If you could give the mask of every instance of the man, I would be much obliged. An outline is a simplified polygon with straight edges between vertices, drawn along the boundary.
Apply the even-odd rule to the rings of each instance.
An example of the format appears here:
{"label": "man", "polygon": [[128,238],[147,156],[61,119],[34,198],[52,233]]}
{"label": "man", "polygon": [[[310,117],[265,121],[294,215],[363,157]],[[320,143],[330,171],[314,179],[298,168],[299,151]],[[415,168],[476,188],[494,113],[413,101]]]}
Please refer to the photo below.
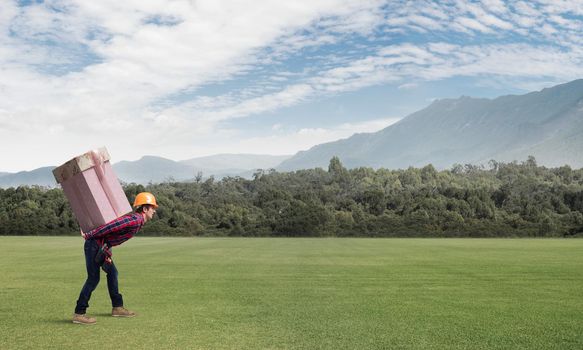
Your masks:
{"label": "man", "polygon": [[134,202],[134,212],[120,217],[89,232],[85,233],[81,230],[81,234],[85,241],[84,247],[87,275],[87,279],[79,295],[72,321],[73,323],[89,325],[96,323],[96,319],[86,316],[86,310],[92,293],[98,285],[100,278],[100,267],[107,273],[107,284],[112,304],[112,317],[134,317],[135,313],[123,307],[123,299],[118,290],[118,273],[115,265],[111,257],[111,247],[119,245],[133,237],[143,226],[147,221],[151,220],[158,206],[155,198],[151,193],[143,192],[137,195]]}

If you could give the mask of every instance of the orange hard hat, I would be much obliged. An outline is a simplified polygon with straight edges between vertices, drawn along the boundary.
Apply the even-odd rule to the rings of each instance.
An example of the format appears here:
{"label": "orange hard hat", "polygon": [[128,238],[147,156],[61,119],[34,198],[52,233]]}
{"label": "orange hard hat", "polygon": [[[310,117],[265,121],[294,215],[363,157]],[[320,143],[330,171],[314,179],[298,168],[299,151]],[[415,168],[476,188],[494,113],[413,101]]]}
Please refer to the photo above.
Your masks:
{"label": "orange hard hat", "polygon": [[134,208],[136,208],[143,205],[151,205],[157,208],[158,206],[155,198],[151,193],[147,192],[140,192],[136,197],[133,204]]}

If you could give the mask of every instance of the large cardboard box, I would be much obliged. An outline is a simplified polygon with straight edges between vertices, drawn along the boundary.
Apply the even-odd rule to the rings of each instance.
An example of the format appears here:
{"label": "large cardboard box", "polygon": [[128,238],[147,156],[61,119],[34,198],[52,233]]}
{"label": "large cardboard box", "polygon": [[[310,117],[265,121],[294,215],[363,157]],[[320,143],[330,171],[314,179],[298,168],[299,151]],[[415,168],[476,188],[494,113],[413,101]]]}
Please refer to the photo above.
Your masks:
{"label": "large cardboard box", "polygon": [[132,209],[115,173],[109,161],[110,157],[105,147],[87,152],[74,158],[53,170],[56,181],[60,184],[83,231],[87,232],[122,215],[129,213]]}

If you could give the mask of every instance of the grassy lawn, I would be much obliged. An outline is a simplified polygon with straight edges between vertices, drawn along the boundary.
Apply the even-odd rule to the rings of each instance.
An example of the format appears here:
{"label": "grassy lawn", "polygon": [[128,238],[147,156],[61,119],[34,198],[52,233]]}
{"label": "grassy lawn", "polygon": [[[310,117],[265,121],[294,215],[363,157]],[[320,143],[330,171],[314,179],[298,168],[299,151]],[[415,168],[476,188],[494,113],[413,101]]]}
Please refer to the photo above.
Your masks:
{"label": "grassy lawn", "polygon": [[137,318],[119,319],[108,316],[111,309],[104,275],[90,302],[88,314],[98,318],[95,326],[74,325],[69,321],[85,277],[82,239],[70,237],[0,237],[0,349],[173,349],[579,349],[583,348],[583,240],[525,239],[344,239],[136,238],[114,249],[114,257],[120,273],[120,287],[127,307],[139,313]]}

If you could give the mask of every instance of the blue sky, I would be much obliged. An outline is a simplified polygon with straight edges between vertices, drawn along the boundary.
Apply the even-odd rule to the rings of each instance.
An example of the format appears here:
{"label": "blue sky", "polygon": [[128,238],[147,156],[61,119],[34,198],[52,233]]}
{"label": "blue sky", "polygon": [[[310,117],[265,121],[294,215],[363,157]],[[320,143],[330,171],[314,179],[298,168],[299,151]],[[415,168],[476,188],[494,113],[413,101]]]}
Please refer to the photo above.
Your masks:
{"label": "blue sky", "polygon": [[292,154],[320,143],[342,139],[358,132],[375,132],[426,106],[436,99],[466,96],[493,98],[508,94],[522,94],[583,77],[583,1],[548,0],[526,1],[425,1],[299,0],[291,2],[267,1],[226,1],[152,0],[148,1],[80,0],[26,1],[0,0],[0,171],[12,172],[59,164],[90,149],[106,145],[114,161],[139,159],[142,155],[156,155],[178,160],[221,153]]}

